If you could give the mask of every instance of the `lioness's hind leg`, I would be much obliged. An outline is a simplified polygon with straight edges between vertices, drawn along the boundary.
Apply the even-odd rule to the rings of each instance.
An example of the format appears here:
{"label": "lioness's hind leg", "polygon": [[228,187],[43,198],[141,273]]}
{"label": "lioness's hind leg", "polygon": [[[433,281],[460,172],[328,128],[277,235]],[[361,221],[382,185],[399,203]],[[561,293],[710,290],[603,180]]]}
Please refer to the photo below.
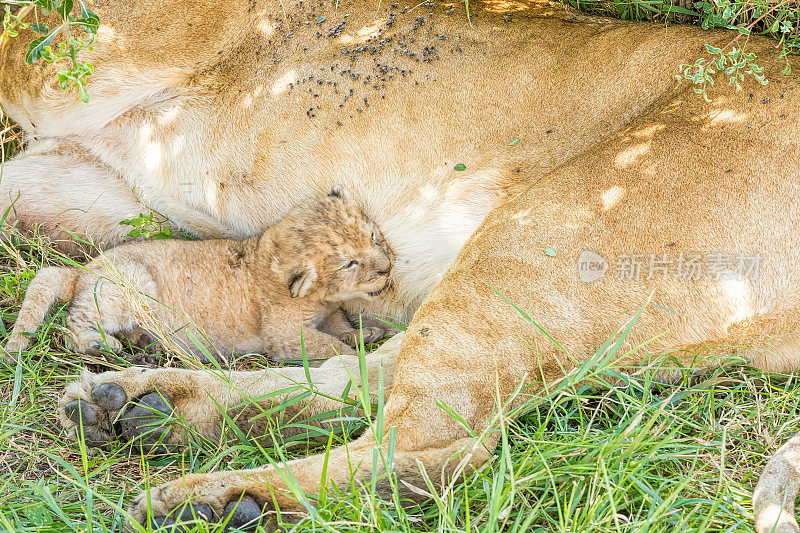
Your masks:
{"label": "lioness's hind leg", "polygon": [[800,433],[785,443],[768,462],[753,493],[753,509],[755,516],[755,529],[757,533],[796,533],[800,530],[800,526],[795,517],[795,502],[800,486]]}
{"label": "lioness's hind leg", "polygon": [[[68,253],[92,252],[92,244],[102,248],[125,240],[131,228],[120,225],[120,221],[135,217],[140,213],[149,211],[134,198],[131,188],[110,169],[88,154],[54,145],[36,147],[4,164],[0,181],[0,213],[12,205],[7,222],[24,233],[38,231],[51,238],[59,248]],[[76,238],[88,241],[89,245],[76,242]]]}

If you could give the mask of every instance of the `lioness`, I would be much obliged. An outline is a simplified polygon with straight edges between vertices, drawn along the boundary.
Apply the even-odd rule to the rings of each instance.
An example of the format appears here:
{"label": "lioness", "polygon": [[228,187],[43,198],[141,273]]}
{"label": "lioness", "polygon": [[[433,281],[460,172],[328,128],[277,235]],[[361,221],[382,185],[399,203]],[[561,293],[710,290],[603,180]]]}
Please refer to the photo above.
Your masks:
{"label": "lioness", "polygon": [[[481,466],[491,455],[498,433],[479,443],[474,437],[491,426],[497,403],[541,391],[586,359],[652,294],[652,300],[627,338],[638,349],[618,365],[636,366],[646,352],[699,366],[709,345],[720,355],[738,354],[760,368],[788,372],[798,367],[798,328],[800,220],[800,87],[793,75],[781,75],[772,42],[751,36],[747,48],[758,55],[769,85],[748,84],[744,93],[717,82],[707,103],[673,78],[678,66],[703,56],[706,42],[724,48],[733,33],[590,18],[550,1],[469,1],[470,23],[462,3],[319,2],[143,0],[133,5],[102,2],[88,106],[58,90],[53,69],[23,65],[28,32],[0,46],[0,102],[33,139],[27,152],[6,164],[0,192],[14,206],[21,229],[37,226],[58,240],[75,231],[105,245],[125,238],[118,222],[151,207],[200,237],[252,237],[297,202],[342,182],[381,228],[396,256],[390,289],[365,307],[412,323],[367,359],[369,387],[375,389],[381,367],[388,392],[383,431],[397,431],[392,472],[410,485],[423,486],[419,463],[434,481],[464,465]],[[302,368],[235,374],[230,385],[202,372],[167,368],[88,374],[68,386],[58,409],[64,427],[74,433],[78,427],[64,409],[81,399],[83,428],[102,441],[136,433],[108,422],[129,410],[125,403],[159,391],[201,435],[217,435],[223,410],[247,398],[281,399],[274,393],[306,378]],[[261,509],[303,510],[276,468],[191,474],[132,500],[132,519],[163,518],[187,498],[207,506],[216,520],[244,493]],[[286,464],[302,491],[317,494],[320,482],[342,485],[371,476],[374,448],[386,452],[389,438],[368,432],[348,446]],[[331,411],[352,377],[360,383],[357,358],[341,355],[309,371],[317,394],[295,404],[308,415]],[[757,267],[740,275],[718,258],[750,258]],[[265,431],[264,418],[237,417],[251,431]],[[544,335],[494,291],[513,302],[551,337]],[[173,429],[165,439],[179,445],[187,435]],[[588,256],[596,274],[583,276],[579,267]],[[450,405],[468,428],[436,406]],[[420,497],[400,481],[401,497]],[[699,275],[687,273],[698,257],[703,261]],[[787,59],[795,73],[800,63]]]}
{"label": "lioness", "polygon": [[[391,254],[378,228],[366,217],[341,188],[335,187],[329,195],[298,205],[262,234],[240,242],[231,240],[185,241],[174,240],[128,243],[109,250],[83,268],[49,267],[40,270],[30,285],[6,347],[6,355],[12,357],[30,343],[25,334],[35,332],[55,299],[73,303],[67,317],[67,345],[74,351],[87,352],[103,345],[115,353],[121,353],[124,344],[113,336],[143,330],[160,341],[177,344],[179,348],[204,357],[205,352],[224,357],[247,353],[267,353],[276,361],[301,357],[301,345],[297,327],[305,325],[302,341],[310,357],[323,358],[350,351],[343,338],[353,344],[356,332],[341,314],[342,301],[376,298],[390,283]],[[336,328],[333,336],[319,329],[325,324]]]}

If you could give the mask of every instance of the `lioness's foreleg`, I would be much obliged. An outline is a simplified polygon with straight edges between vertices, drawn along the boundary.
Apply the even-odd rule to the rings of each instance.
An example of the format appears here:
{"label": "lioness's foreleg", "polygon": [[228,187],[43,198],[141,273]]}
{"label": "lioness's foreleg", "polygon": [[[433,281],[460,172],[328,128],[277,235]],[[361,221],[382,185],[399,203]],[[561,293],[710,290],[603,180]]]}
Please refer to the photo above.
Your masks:
{"label": "lioness's foreleg", "polygon": [[[403,353],[384,415],[384,434],[377,437],[371,429],[351,444],[331,451],[328,458],[318,455],[290,462],[283,467],[194,475],[157,487],[135,499],[130,511],[135,520],[146,521],[148,512],[158,520],[168,519],[187,499],[212,511],[215,519],[224,519],[234,503],[244,497],[262,512],[268,512],[276,501],[282,512],[303,512],[303,506],[289,490],[280,469],[287,468],[305,494],[316,494],[320,484],[344,486],[353,480],[369,484],[374,474],[377,492],[390,499],[396,489],[399,498],[416,500],[430,490],[425,480],[425,474],[440,488],[440,480],[450,483],[452,474],[469,473],[488,459],[497,442],[497,433],[485,432],[504,408],[504,402],[527,377],[515,361],[523,357],[524,344],[499,340],[513,334],[511,327],[499,328],[494,318],[489,317],[485,335],[469,332],[459,326],[454,313],[441,307],[446,298],[431,305],[424,305],[404,336]],[[467,301],[476,294],[465,293],[461,302],[470,314],[477,309]],[[389,468],[396,478],[387,478],[387,462],[391,455],[393,462]],[[388,450],[391,432],[396,438],[394,449]],[[513,325],[508,315],[495,319]],[[373,456],[378,458],[373,472]],[[450,408],[459,416],[447,414]]]}
{"label": "lioness's foreleg", "polygon": [[[320,367],[308,369],[311,383],[307,380],[306,369],[299,367],[274,368],[262,371],[217,373],[211,370],[191,370],[168,368],[151,369],[132,367],[120,372],[86,373],[67,387],[59,405],[59,414],[62,425],[75,437],[81,426],[89,444],[101,445],[120,436],[126,439],[141,439],[142,427],[153,424],[153,419],[117,425],[113,422],[136,408],[135,402],[163,404],[163,399],[186,425],[173,424],[155,437],[169,444],[182,444],[189,436],[185,427],[190,427],[204,438],[217,439],[221,434],[222,409],[226,410],[229,416],[243,431],[259,438],[269,434],[269,426],[281,433],[275,417],[306,419],[316,414],[338,409],[343,405],[337,400],[353,379],[352,394],[361,386],[359,359],[355,356],[336,356],[323,363]],[[387,397],[393,382],[395,363],[402,335],[398,335],[365,358],[369,387],[373,392],[378,388],[379,366],[382,370]],[[291,406],[292,413],[278,413],[267,418],[261,414],[291,396],[313,389],[317,394]]]}

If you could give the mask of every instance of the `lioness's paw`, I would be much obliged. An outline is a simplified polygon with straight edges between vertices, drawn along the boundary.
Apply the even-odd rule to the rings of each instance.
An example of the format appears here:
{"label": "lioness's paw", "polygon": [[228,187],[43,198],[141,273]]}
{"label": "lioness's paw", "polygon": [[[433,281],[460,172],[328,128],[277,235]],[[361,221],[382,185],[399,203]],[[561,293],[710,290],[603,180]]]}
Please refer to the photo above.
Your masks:
{"label": "lioness's paw", "polygon": [[212,475],[191,475],[181,479],[143,492],[132,501],[129,512],[132,519],[143,525],[148,521],[153,528],[178,524],[185,526],[200,521],[224,524],[224,529],[252,530],[261,523],[267,507],[265,503],[259,504],[255,497],[246,494],[241,490],[214,480]]}
{"label": "lioness's paw", "polygon": [[151,392],[134,399],[121,385],[108,378],[122,373],[110,372],[98,375],[87,373],[67,387],[59,404],[59,417],[62,425],[72,437],[77,438],[82,434],[87,445],[92,446],[100,446],[120,438],[133,442],[147,451],[154,450],[163,451],[165,447],[159,446],[168,441],[170,430],[168,424],[173,411],[170,399],[157,392]]}

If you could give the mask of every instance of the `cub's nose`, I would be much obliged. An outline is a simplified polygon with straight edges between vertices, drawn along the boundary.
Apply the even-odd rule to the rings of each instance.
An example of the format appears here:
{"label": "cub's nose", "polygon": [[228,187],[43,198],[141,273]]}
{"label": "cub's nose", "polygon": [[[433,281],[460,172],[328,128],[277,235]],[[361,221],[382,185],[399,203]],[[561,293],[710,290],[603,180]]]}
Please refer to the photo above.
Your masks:
{"label": "cub's nose", "polygon": [[372,264],[374,270],[377,274],[382,275],[386,275],[390,273],[392,267],[392,263],[389,258],[384,256],[385,257],[375,257]]}

